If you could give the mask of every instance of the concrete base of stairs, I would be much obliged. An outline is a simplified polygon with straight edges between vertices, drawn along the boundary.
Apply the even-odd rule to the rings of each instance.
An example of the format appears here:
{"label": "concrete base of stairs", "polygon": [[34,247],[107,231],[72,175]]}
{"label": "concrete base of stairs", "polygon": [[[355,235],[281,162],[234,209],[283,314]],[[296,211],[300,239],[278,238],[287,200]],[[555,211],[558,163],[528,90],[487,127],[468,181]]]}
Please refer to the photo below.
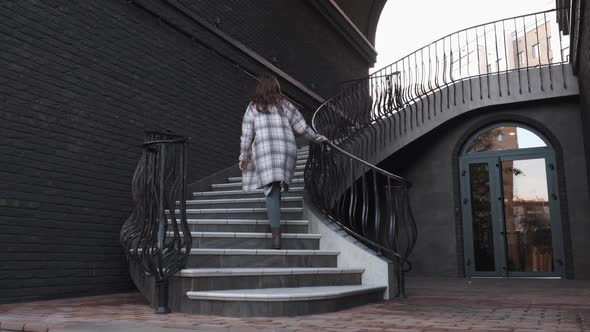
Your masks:
{"label": "concrete base of stairs", "polygon": [[341,310],[382,300],[385,287],[372,287],[357,285],[351,286],[313,287],[303,287],[291,288],[227,291],[187,292],[187,296],[192,299],[191,306],[193,313],[243,317],[250,317],[263,316],[267,317],[282,316],[293,316],[306,315],[312,313],[316,314]]}

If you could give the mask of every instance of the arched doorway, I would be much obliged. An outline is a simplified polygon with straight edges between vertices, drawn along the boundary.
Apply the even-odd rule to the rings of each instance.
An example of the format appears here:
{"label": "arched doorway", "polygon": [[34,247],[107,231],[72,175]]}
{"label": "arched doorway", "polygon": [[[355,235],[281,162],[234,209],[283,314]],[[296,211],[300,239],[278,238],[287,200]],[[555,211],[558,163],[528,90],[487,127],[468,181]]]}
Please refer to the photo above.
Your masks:
{"label": "arched doorway", "polygon": [[520,124],[510,123],[501,123],[481,129],[465,143],[460,155],[461,200],[463,223],[465,270],[467,276],[512,277],[560,277],[565,272],[564,265],[558,190],[556,178],[555,153],[547,140],[533,129]]}

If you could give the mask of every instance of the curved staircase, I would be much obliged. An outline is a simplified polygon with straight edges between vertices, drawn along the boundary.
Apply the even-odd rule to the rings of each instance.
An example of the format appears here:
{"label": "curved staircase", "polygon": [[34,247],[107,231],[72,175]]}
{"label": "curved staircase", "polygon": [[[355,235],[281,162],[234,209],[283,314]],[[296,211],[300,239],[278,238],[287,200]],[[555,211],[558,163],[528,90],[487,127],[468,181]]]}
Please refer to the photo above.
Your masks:
{"label": "curved staircase", "polygon": [[[169,236],[169,247],[162,247],[164,232],[155,237],[157,223],[162,217],[146,218],[153,226],[146,249],[158,245],[157,250],[133,251],[142,258],[158,252],[157,260],[173,252],[186,254],[191,244],[190,254],[169,264],[170,268],[152,269],[162,275],[173,274],[169,281],[169,306],[173,311],[232,316],[292,316],[333,311],[393,297],[404,296],[404,276],[411,268],[409,257],[417,240],[417,227],[411,208],[408,181],[375,165],[391,154],[452,119],[468,112],[495,105],[570,96],[579,92],[569,61],[569,42],[557,25],[559,9],[505,19],[479,25],[447,35],[365,78],[344,83],[339,94],[324,102],[314,113],[311,126],[331,141],[321,145],[315,144],[299,150],[295,176],[290,192],[282,196],[283,250],[271,250],[271,237],[262,190],[248,194],[242,191],[241,177],[229,177],[225,183],[212,184],[208,190],[192,193],[192,200],[181,200],[176,212],[186,211],[188,227],[184,218]],[[135,283],[154,306],[158,303],[154,279],[132,262],[131,269]],[[545,50],[545,56],[527,57],[526,51],[534,45]],[[321,247],[322,235],[308,232],[310,224],[304,215],[315,221],[312,226],[327,237]],[[377,253],[387,267],[370,263]],[[325,248],[349,250],[344,258],[338,258],[341,253]],[[527,42],[529,34],[536,34],[536,45]],[[158,285],[161,299],[166,292],[163,282]],[[310,200],[304,212],[303,191]],[[539,39],[539,30],[547,35],[544,39]],[[365,256],[354,254],[360,247]],[[370,279],[378,284],[362,283]],[[170,201],[169,209],[173,208],[175,200]],[[319,226],[324,220],[329,227]],[[550,42],[549,31],[555,35]]]}
{"label": "curved staircase", "polygon": [[187,201],[187,215],[192,237],[192,247],[186,267],[170,278],[169,293],[170,310],[191,313],[234,316],[293,316],[333,311],[382,300],[386,285],[362,285],[363,268],[338,268],[338,251],[320,250],[321,235],[308,233],[309,221],[303,219],[303,171],[308,155],[308,148],[299,149],[295,176],[289,192],[282,196],[282,250],[271,249],[271,238],[265,205],[265,198],[262,192],[246,193],[242,191],[241,177],[229,177],[226,183],[213,184],[210,191],[193,193],[193,199]]}

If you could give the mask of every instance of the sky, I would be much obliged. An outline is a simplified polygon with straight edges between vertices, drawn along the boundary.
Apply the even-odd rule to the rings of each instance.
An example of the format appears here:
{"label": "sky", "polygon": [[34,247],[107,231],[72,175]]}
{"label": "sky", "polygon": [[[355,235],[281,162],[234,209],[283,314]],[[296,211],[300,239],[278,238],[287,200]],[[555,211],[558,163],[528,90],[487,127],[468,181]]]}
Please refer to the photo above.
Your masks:
{"label": "sky", "polygon": [[372,72],[398,60],[404,56],[446,35],[468,27],[496,20],[555,8],[555,0],[408,0],[388,0],[381,15],[377,30],[375,45],[378,53],[377,60]]}

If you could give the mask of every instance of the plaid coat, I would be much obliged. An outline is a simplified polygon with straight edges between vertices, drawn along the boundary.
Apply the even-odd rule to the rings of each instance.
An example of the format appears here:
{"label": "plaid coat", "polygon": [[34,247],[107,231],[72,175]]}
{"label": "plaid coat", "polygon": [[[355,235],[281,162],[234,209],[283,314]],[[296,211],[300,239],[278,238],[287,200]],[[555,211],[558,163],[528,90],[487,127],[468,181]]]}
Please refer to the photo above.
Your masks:
{"label": "plaid coat", "polygon": [[247,192],[264,187],[272,182],[280,181],[287,191],[292,178],[296,162],[297,150],[294,133],[304,135],[309,141],[318,141],[321,137],[307,125],[303,117],[293,104],[285,100],[279,107],[270,106],[270,113],[258,112],[254,104],[250,102],[243,117],[240,156],[239,161],[249,161],[246,170],[242,175],[243,183],[243,190]]}

